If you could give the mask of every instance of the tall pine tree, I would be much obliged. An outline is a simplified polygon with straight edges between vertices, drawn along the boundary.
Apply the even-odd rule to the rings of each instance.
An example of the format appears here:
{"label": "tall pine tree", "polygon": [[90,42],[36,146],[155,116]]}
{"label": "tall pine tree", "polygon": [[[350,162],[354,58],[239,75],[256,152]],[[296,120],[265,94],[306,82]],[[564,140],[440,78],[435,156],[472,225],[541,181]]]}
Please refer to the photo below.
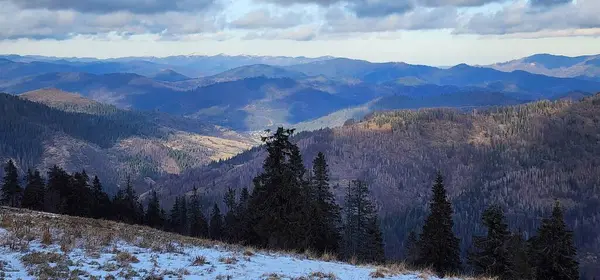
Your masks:
{"label": "tall pine tree", "polygon": [[151,227],[155,228],[159,228],[159,229],[163,227],[163,219],[160,204],[157,193],[153,190],[151,193],[151,197],[147,207],[144,220],[145,220],[145,224]]}
{"label": "tall pine tree", "polygon": [[535,268],[535,278],[549,280],[574,280],[580,278],[578,263],[576,259],[577,252],[573,242],[573,236],[572,232],[568,230],[564,221],[563,212],[558,200],[553,209],[551,217],[544,219],[536,237],[532,239],[532,261]]}
{"label": "tall pine tree", "polygon": [[319,252],[325,252],[325,251],[337,253],[341,242],[340,229],[341,225],[340,210],[339,206],[335,203],[335,198],[331,190],[329,182],[329,172],[324,153],[319,152],[313,163],[313,168],[312,177],[310,181],[310,189],[309,193],[311,201],[312,212],[311,227],[312,241],[310,245],[313,249]]}
{"label": "tall pine tree", "polygon": [[189,217],[190,231],[190,235],[196,237],[208,237],[208,224],[206,219],[201,209],[201,205],[200,196],[198,195],[198,191],[196,187],[194,187],[192,195],[190,200],[189,207]]}
{"label": "tall pine tree", "polygon": [[100,179],[95,175],[92,184],[92,209],[91,214],[93,218],[98,218],[110,216],[109,215],[111,208],[111,202],[108,196],[104,191]]}
{"label": "tall pine tree", "polygon": [[21,207],[39,211],[43,211],[44,207],[44,202],[45,184],[44,180],[41,176],[39,170],[33,171],[29,170],[27,176],[27,184],[24,190],[22,202]]}
{"label": "tall pine tree", "polygon": [[250,201],[249,208],[252,228],[256,236],[256,240],[251,240],[259,246],[282,249],[294,249],[299,250],[306,249],[306,232],[310,217],[308,215],[306,191],[306,183],[303,177],[305,172],[297,146],[291,143],[289,139],[293,133],[293,130],[279,128],[274,135],[263,138],[268,154],[263,165],[264,172],[254,179],[254,188]]}
{"label": "tall pine tree", "polygon": [[345,200],[345,204],[343,209],[344,215],[344,225],[341,252],[344,258],[349,259],[354,257],[361,261],[367,262],[380,261],[383,254],[383,245],[375,208],[369,198],[369,191],[367,185],[363,182],[359,180],[354,180],[349,184]]}
{"label": "tall pine tree", "polygon": [[221,214],[220,210],[217,204],[215,202],[212,212],[209,224],[209,237],[214,240],[221,240],[223,236],[223,218]]}
{"label": "tall pine tree", "polygon": [[419,258],[416,264],[426,267],[431,267],[439,276],[443,276],[449,273],[459,272],[461,267],[459,241],[453,232],[452,207],[446,196],[446,191],[443,182],[443,177],[438,172],[433,188],[433,196],[430,203],[430,213],[425,222],[419,242]]}
{"label": "tall pine tree", "polygon": [[5,174],[3,178],[3,183],[1,189],[2,194],[0,198],[0,203],[7,206],[14,207],[19,207],[22,194],[22,189],[19,184],[18,172],[16,167],[13,161],[9,160],[6,164],[4,168]]}
{"label": "tall pine tree", "polygon": [[515,279],[513,272],[514,271],[512,262],[514,259],[511,254],[512,254],[509,242],[511,237],[502,209],[498,206],[490,206],[483,212],[482,219],[483,224],[487,229],[487,236],[482,236],[474,237],[474,249],[469,257],[469,261],[473,267],[475,273],[490,276],[494,276],[500,279]]}

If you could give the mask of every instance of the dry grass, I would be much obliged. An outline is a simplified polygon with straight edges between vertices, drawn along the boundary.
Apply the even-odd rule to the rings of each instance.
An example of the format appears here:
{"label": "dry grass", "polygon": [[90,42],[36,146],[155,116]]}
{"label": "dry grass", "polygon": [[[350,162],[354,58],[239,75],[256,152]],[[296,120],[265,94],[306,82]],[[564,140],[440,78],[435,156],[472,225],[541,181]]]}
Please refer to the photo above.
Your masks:
{"label": "dry grass", "polygon": [[128,252],[120,252],[116,254],[115,259],[117,261],[122,264],[138,263],[139,261],[137,257]]}
{"label": "dry grass", "polygon": [[234,257],[220,257],[219,260],[219,262],[226,264],[235,264],[239,261]]}
{"label": "dry grass", "polygon": [[206,259],[206,257],[202,256],[197,256],[193,259],[192,264],[192,266],[202,266],[208,263]]}
{"label": "dry grass", "polygon": [[330,280],[335,280],[339,278],[334,274],[332,273],[314,272],[311,272],[309,275],[309,279]]}

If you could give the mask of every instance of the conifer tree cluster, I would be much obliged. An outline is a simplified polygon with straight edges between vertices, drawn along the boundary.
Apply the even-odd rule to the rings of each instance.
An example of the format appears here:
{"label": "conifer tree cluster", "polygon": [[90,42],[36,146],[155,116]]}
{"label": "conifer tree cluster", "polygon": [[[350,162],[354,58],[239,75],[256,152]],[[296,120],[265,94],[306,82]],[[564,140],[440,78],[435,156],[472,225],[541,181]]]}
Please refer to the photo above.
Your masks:
{"label": "conifer tree cluster", "polygon": [[[501,280],[508,279],[579,279],[579,270],[576,258],[576,250],[573,244],[573,233],[566,228],[561,207],[557,201],[554,207],[551,217],[543,220],[537,235],[526,241],[521,232],[511,232],[506,221],[502,208],[496,205],[489,206],[482,214],[482,223],[487,230],[486,236],[475,236],[472,247],[467,258],[467,262],[474,274],[494,277]],[[466,271],[461,265],[459,241],[453,232],[452,207],[447,197],[442,176],[438,173],[432,190],[433,194],[430,204],[430,212],[424,223],[421,234],[410,232],[405,243],[405,261],[409,264],[419,267],[430,267],[440,276]]]}

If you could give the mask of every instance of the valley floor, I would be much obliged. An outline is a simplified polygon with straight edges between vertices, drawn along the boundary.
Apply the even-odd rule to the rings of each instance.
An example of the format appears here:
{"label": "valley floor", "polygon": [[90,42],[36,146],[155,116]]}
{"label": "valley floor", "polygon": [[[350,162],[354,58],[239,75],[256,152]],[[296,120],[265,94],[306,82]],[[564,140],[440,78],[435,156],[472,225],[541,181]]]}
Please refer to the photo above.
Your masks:
{"label": "valley floor", "polygon": [[439,279],[426,272],[411,272],[399,265],[385,267],[359,266],[333,261],[327,261],[300,255],[263,251],[211,241],[185,237],[140,226],[127,225],[113,222],[71,217],[23,210],[3,208],[0,211],[0,279],[204,279],[365,279],[378,278],[407,280],[412,279]]}

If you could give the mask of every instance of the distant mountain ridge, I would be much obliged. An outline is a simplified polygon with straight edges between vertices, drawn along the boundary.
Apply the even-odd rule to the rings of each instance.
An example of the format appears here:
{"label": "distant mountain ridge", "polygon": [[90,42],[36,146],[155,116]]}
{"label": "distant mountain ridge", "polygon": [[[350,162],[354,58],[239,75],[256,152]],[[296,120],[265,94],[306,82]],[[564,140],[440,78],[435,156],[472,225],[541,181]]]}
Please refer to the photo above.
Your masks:
{"label": "distant mountain ridge", "polygon": [[537,54],[528,57],[490,65],[488,67],[503,71],[508,71],[521,70],[544,75],[559,77],[575,77],[600,81],[600,55],[591,55],[572,57],[558,55],[544,54]]}

